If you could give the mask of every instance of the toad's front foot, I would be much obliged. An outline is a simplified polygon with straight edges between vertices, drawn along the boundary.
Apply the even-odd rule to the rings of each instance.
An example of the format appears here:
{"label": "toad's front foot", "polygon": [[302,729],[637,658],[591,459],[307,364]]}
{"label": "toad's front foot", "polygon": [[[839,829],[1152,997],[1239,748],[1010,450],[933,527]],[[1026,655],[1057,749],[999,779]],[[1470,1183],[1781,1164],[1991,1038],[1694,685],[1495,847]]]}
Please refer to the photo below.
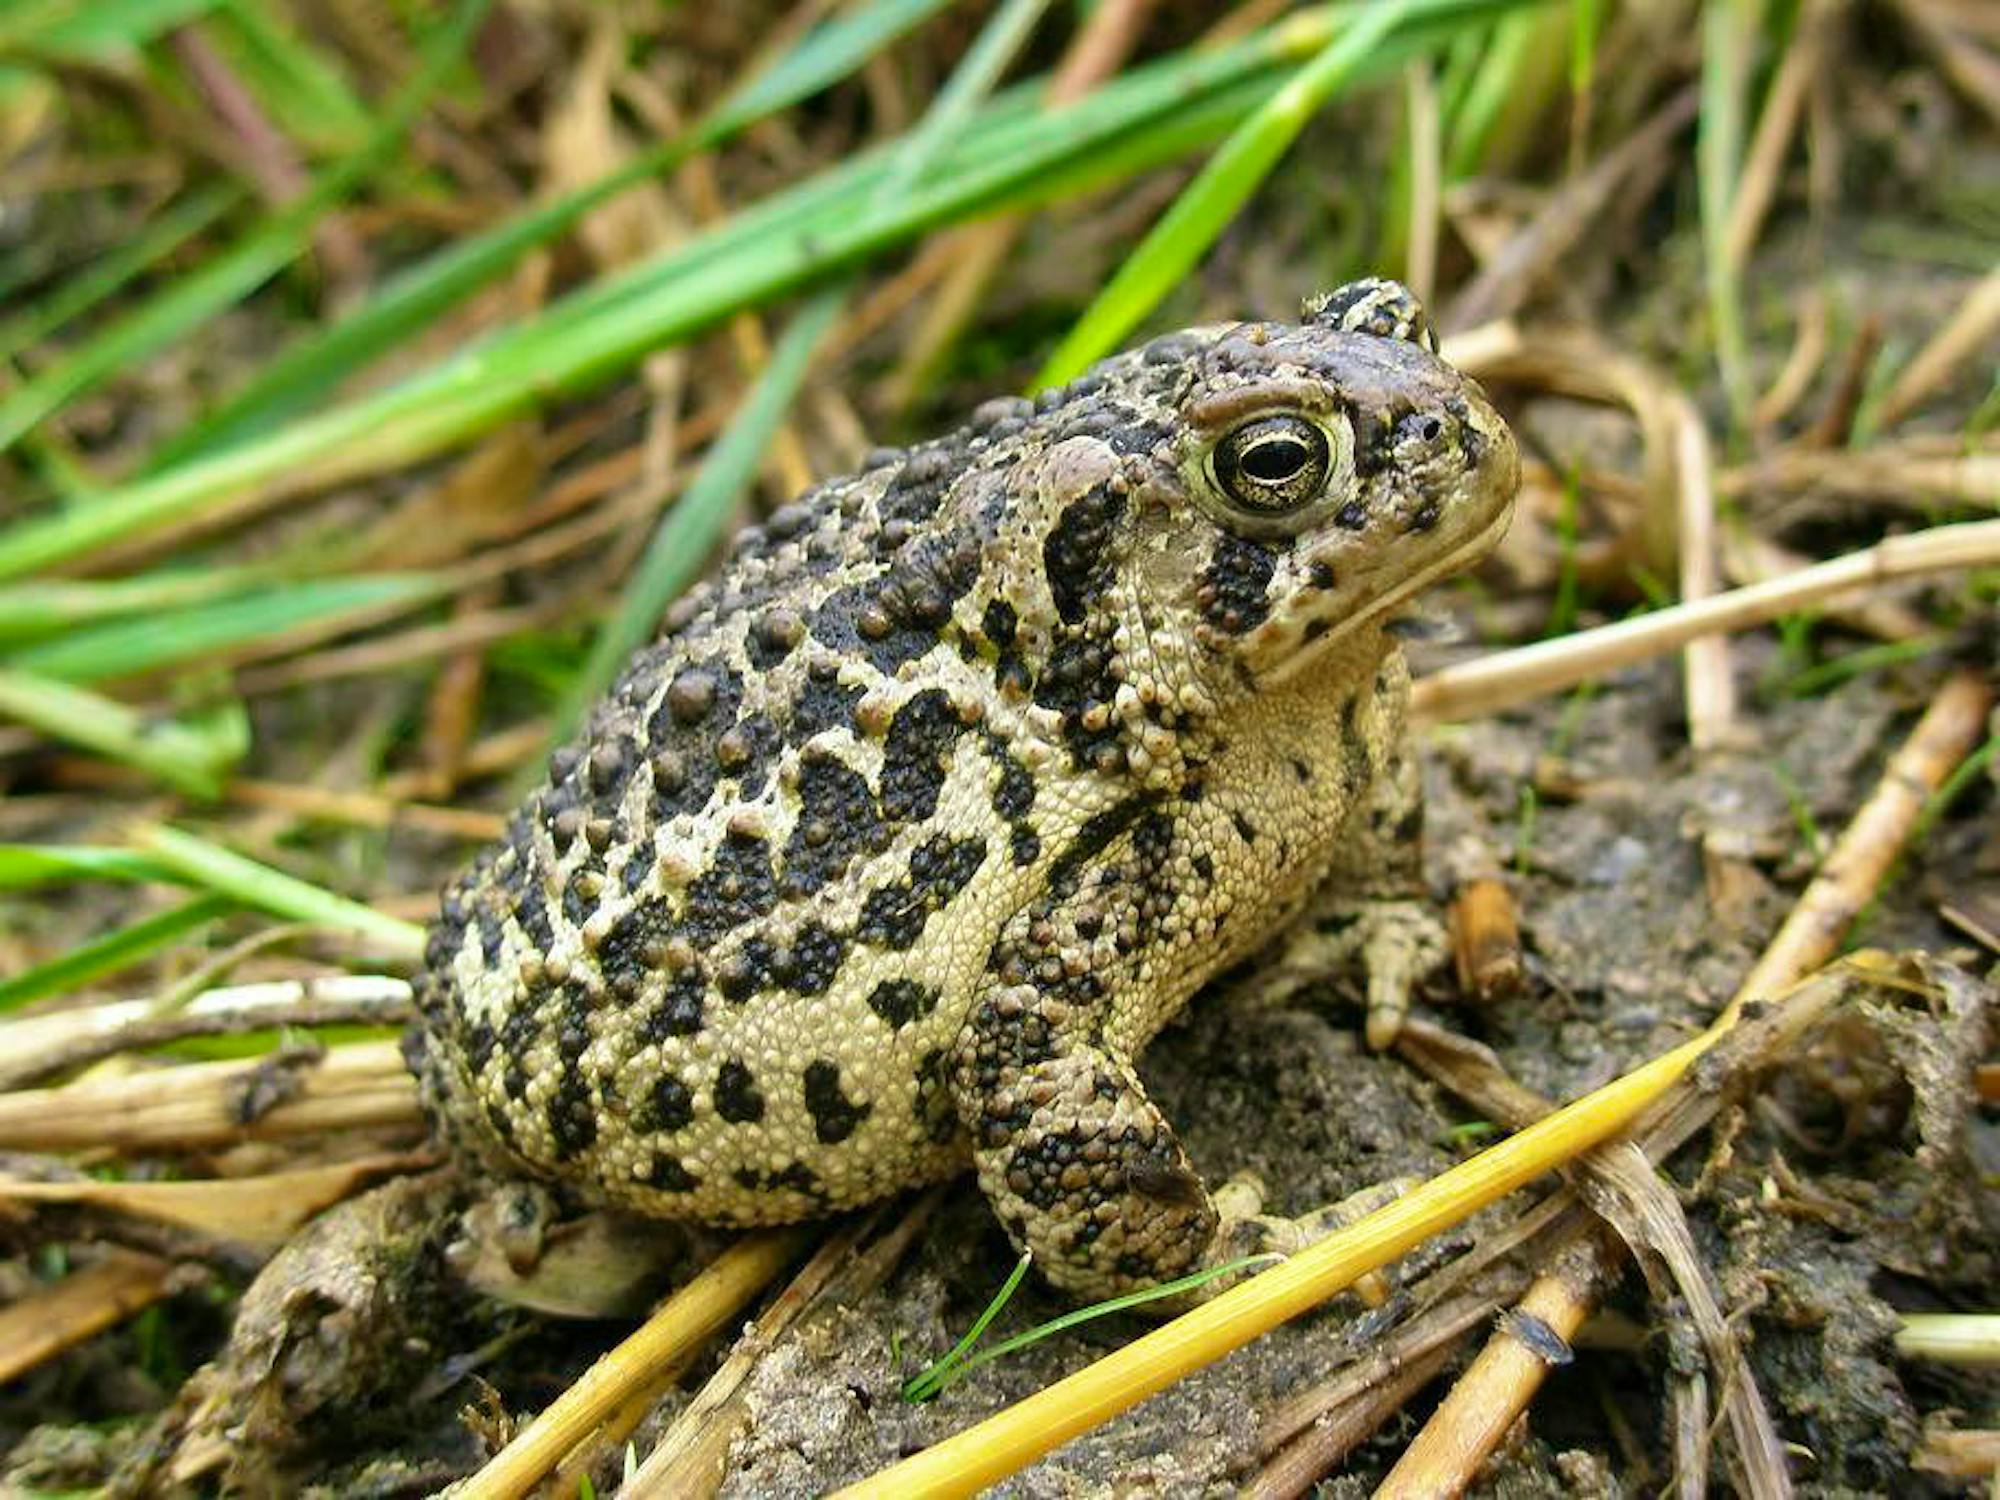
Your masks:
{"label": "toad's front foot", "polygon": [[1415,987],[1449,957],[1447,932],[1427,900],[1408,898],[1357,898],[1326,906],[1298,925],[1267,964],[1260,966],[1250,982],[1249,999],[1262,1006],[1285,1001],[1309,984],[1358,967],[1365,976],[1365,1037],[1370,1048],[1380,1050],[1392,1044],[1402,1028]]}

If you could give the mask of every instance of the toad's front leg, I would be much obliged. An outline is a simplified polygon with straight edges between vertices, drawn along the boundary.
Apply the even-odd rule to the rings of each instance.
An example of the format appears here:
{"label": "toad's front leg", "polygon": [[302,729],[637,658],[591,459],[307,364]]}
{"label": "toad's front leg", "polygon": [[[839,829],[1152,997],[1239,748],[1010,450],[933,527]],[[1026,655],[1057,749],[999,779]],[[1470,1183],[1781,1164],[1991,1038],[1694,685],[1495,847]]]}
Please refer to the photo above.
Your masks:
{"label": "toad's front leg", "polygon": [[1448,957],[1447,936],[1422,879],[1423,807],[1420,770],[1412,746],[1400,743],[1387,751],[1382,768],[1345,826],[1337,851],[1306,909],[1257,963],[1246,994],[1255,1004],[1276,1004],[1313,982],[1359,967],[1366,986],[1366,1040],[1376,1050],[1391,1045],[1400,1030],[1416,986]]}

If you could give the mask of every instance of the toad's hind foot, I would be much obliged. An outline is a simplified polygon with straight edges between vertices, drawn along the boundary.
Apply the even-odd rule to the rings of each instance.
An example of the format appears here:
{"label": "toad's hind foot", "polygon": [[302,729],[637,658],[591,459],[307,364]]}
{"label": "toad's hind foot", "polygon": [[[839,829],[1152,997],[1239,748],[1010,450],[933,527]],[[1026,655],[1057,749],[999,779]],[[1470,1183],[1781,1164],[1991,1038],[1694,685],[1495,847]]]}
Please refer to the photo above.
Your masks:
{"label": "toad's hind foot", "polygon": [[[1263,1186],[1249,1175],[1232,1178],[1212,1194],[1201,1181],[1172,1129],[1145,1091],[1129,1061],[1083,1036],[1050,1027],[1025,994],[1002,990],[980,1010],[958,1057],[956,1090],[961,1116],[973,1138],[980,1184],[1016,1247],[1028,1253],[1047,1281],[1081,1300],[1102,1300],[1157,1286],[1259,1254],[1291,1254],[1350,1220],[1354,1200],[1293,1219],[1263,1214]],[[1167,1314],[1213,1295],[1253,1269],[1240,1268],[1150,1308]]]}

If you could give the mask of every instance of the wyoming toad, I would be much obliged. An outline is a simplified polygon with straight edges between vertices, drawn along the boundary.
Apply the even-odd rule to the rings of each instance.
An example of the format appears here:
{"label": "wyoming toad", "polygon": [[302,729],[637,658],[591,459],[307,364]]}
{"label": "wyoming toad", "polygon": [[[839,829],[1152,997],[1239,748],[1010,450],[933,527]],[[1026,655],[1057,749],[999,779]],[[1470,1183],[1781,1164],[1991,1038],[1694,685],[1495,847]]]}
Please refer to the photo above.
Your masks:
{"label": "wyoming toad", "polygon": [[1056,1284],[1090,1296],[1175,1277],[1242,1249],[1255,1203],[1207,1192],[1135,1074],[1131,1059],[1208,978],[1279,938],[1278,972],[1307,973],[1347,954],[1365,961],[1378,1027],[1438,952],[1435,923],[1420,905],[1414,764],[1401,741],[1408,676],[1386,618],[1418,588],[1479,558],[1505,527],[1518,477],[1514,441],[1478,388],[1436,358],[1419,307],[1401,286],[1369,280],[1315,300],[1302,323],[1208,327],[1158,339],[1034,400],[992,400],[951,437],[873,456],[860,474],[825,483],[742,534],[721,573],[681,601],[493,848],[445,895],[409,1051],[430,1111],[448,1137],[502,1172],[571,1184],[589,1197],[660,1217],[746,1225],[808,1218],[955,1173],[970,1159],[1006,1230]]}

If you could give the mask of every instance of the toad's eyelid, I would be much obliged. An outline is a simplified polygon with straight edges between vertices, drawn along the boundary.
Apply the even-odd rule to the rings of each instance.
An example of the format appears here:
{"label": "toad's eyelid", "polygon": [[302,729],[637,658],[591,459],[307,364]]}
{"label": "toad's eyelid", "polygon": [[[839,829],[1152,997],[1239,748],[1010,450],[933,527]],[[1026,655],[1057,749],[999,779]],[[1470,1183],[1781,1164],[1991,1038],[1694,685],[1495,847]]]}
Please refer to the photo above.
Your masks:
{"label": "toad's eyelid", "polygon": [[1326,428],[1340,409],[1340,401],[1324,383],[1299,380],[1270,380],[1251,385],[1207,393],[1189,401],[1184,412],[1190,426],[1213,441],[1256,417],[1292,414]]}

